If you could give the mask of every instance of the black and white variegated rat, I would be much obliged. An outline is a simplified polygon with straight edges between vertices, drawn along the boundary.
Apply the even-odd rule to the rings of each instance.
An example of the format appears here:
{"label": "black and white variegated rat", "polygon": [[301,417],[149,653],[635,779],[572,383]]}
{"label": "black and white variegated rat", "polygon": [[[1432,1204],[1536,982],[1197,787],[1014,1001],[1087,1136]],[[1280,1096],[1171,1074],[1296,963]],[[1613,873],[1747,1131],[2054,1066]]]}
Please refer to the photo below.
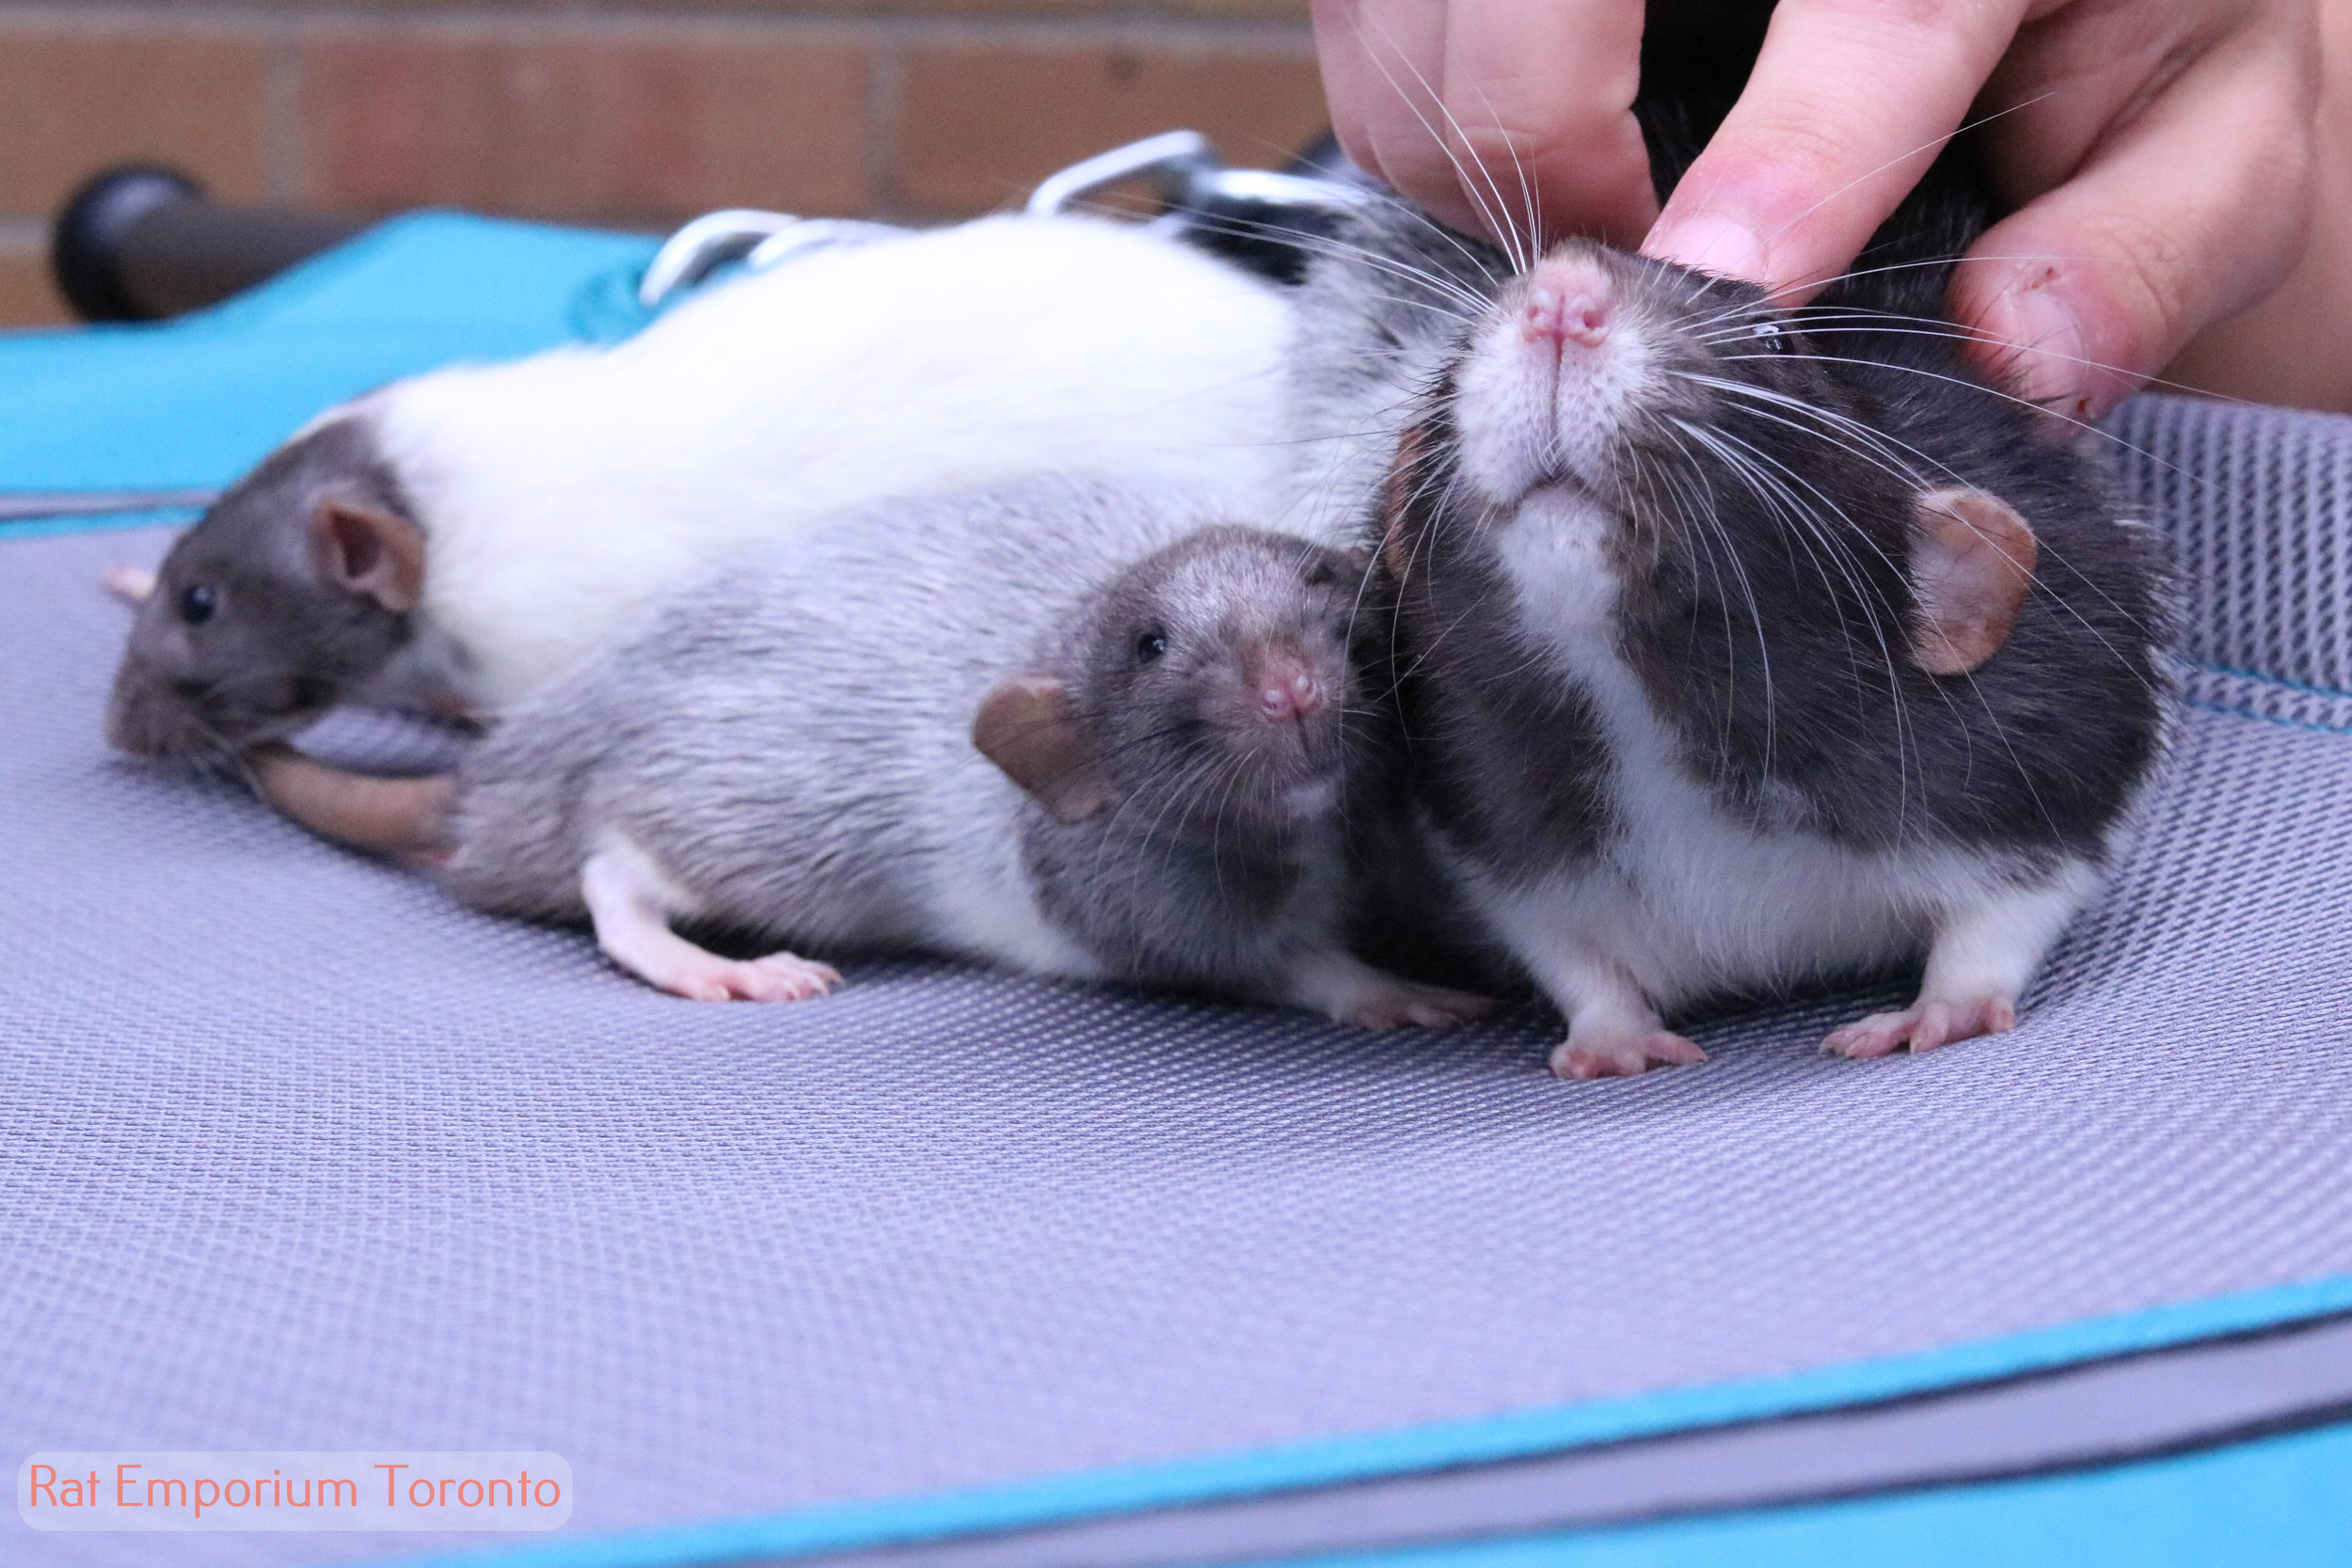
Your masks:
{"label": "black and white variegated rat", "polygon": [[398,702],[493,720],[594,649],[628,612],[724,554],[892,498],[952,492],[1046,471],[1115,472],[1215,497],[1247,515],[1280,515],[1287,499],[1280,450],[1264,438],[1278,420],[1289,299],[1273,285],[1168,236],[1094,217],[998,217],[817,254],[702,292],[622,343],[558,348],[505,363],[451,366],[404,379],[322,414],[265,459],[177,539],[156,574],[119,573],[112,582],[141,604],[119,668],[106,719],[111,743],[141,758],[207,761],[296,734],[339,702]]}
{"label": "black and white variegated rat", "polygon": [[1847,276],[1803,309],[1780,309],[1762,290],[1580,240],[1512,261],[1395,208],[1366,213],[1338,234],[1310,277],[1302,384],[1328,473],[1372,515],[1396,596],[1408,741],[1437,848],[1485,927],[1567,1017],[1552,1069],[1575,1079],[1703,1059],[1663,1019],[1703,997],[1767,996],[1923,956],[1925,978],[1912,1005],[1837,1027],[1823,1046],[1851,1058],[1917,1051],[2012,1027],[2021,991],[2064,927],[2097,892],[2160,742],[2156,568],[2144,529],[2120,516],[2090,455],[2036,435],[2036,414],[1964,360],[1940,309],[1951,264],[1988,218],[1958,151],[1946,154]]}
{"label": "black and white variegated rat", "polygon": [[[588,919],[611,958],[658,988],[695,999],[789,1000],[825,991],[838,974],[811,955],[908,948],[975,958],[1017,970],[1287,1003],[1363,1025],[1449,1024],[1485,1012],[1484,999],[1399,980],[1351,956],[1347,815],[1376,784],[1394,725],[1387,687],[1359,668],[1378,649],[1378,622],[1359,610],[1368,561],[1299,539],[1221,523],[1223,507],[1154,485],[1046,476],[1003,487],[892,503],[751,549],[675,589],[631,629],[517,705],[450,778],[361,780],[278,749],[256,759],[265,792],[287,813],[334,837],[430,864],[463,902],[528,919]],[[720,957],[671,930],[673,920],[712,926],[794,948],[746,960]]]}

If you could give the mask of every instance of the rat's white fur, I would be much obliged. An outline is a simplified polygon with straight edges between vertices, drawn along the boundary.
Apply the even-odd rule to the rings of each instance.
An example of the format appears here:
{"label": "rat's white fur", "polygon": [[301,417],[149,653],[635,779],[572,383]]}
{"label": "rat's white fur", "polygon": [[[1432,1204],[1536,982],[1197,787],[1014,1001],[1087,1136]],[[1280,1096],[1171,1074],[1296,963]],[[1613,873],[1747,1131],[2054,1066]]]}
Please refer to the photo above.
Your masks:
{"label": "rat's white fur", "polygon": [[1036,471],[1100,470],[1183,487],[1250,516],[1278,517],[1287,502],[1286,456],[1274,442],[1290,316],[1276,290],[1195,250],[1109,221],[1003,217],[868,246],[831,251],[710,291],[617,347],[556,351],[510,364],[443,371],[398,383],[342,411],[368,419],[429,540],[422,619],[466,651],[466,697],[492,714],[572,664],[623,611],[733,548],[876,499],[955,489]]}

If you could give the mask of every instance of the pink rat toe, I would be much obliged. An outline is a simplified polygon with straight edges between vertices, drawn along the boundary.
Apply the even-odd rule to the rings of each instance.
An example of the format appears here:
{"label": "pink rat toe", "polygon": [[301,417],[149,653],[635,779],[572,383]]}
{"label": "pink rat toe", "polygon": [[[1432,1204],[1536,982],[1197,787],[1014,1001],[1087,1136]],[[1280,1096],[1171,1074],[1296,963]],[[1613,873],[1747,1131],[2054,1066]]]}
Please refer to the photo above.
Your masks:
{"label": "pink rat toe", "polygon": [[780,953],[756,960],[751,967],[763,976],[763,983],[772,1000],[804,1000],[826,994],[840,979],[838,973],[829,966],[801,958],[789,953]]}
{"label": "pink rat toe", "polygon": [[1581,1047],[1555,1052],[1551,1065],[1552,1070],[1556,1075],[1574,1081],[1593,1081],[1600,1078],[1639,1074],[1646,1064],[1619,1051],[1603,1051]]}
{"label": "pink rat toe", "polygon": [[1994,998],[1971,1004],[1922,1003],[1901,1012],[1873,1015],[1835,1030],[1823,1038],[1822,1050],[1852,1059],[1870,1059],[1888,1055],[1902,1048],[1916,1055],[1987,1034],[2005,1032],[2016,1022],[2013,1004],[2006,998]]}
{"label": "pink rat toe", "polygon": [[1603,1077],[1636,1076],[1647,1070],[1650,1066],[1688,1066],[1706,1061],[1705,1053],[1694,1042],[1662,1030],[1636,1037],[1603,1041],[1565,1042],[1552,1053],[1550,1067],[1556,1076],[1577,1081],[1588,1081]]}
{"label": "pink rat toe", "polygon": [[1904,1033],[1903,1042],[1912,1054],[1924,1054],[1965,1035],[1955,1031],[1952,1009],[1943,1004],[1930,1004],[1916,1010],[1916,1017]]}

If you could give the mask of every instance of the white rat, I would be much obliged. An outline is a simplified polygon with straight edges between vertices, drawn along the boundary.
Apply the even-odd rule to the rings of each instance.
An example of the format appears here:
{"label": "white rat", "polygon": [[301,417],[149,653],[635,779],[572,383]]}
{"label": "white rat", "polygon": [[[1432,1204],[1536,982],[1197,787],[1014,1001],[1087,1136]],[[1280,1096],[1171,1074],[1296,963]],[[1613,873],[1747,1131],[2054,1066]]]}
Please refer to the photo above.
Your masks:
{"label": "white rat", "polygon": [[256,468],[175,544],[140,611],[115,689],[108,730],[116,744],[141,756],[215,756],[294,732],[345,696],[389,694],[491,718],[588,652],[616,616],[723,554],[864,502],[996,482],[1034,471],[1093,469],[1176,486],[1249,515],[1280,515],[1289,491],[1277,429],[1290,313],[1279,289],[1182,244],[1105,220],[1002,217],[869,245],[823,252],[691,299],[627,342],[417,375],[326,413]]}

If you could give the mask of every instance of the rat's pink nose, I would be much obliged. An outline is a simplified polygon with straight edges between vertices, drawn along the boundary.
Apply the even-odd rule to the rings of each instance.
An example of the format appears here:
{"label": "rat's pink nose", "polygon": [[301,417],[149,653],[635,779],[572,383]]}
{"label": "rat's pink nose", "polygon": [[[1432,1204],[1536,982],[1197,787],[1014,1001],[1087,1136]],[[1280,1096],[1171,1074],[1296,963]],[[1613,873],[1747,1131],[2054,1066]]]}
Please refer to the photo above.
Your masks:
{"label": "rat's pink nose", "polygon": [[1277,642],[1264,647],[1244,667],[1262,715],[1272,721],[1301,721],[1323,706],[1327,697],[1312,666],[1295,645]]}
{"label": "rat's pink nose", "polygon": [[1594,261],[1581,257],[1543,261],[1531,273],[1527,300],[1522,318],[1522,334],[1530,341],[1548,341],[1561,348],[1571,342],[1586,347],[1596,347],[1606,338],[1614,298],[1614,287],[1607,272]]}

